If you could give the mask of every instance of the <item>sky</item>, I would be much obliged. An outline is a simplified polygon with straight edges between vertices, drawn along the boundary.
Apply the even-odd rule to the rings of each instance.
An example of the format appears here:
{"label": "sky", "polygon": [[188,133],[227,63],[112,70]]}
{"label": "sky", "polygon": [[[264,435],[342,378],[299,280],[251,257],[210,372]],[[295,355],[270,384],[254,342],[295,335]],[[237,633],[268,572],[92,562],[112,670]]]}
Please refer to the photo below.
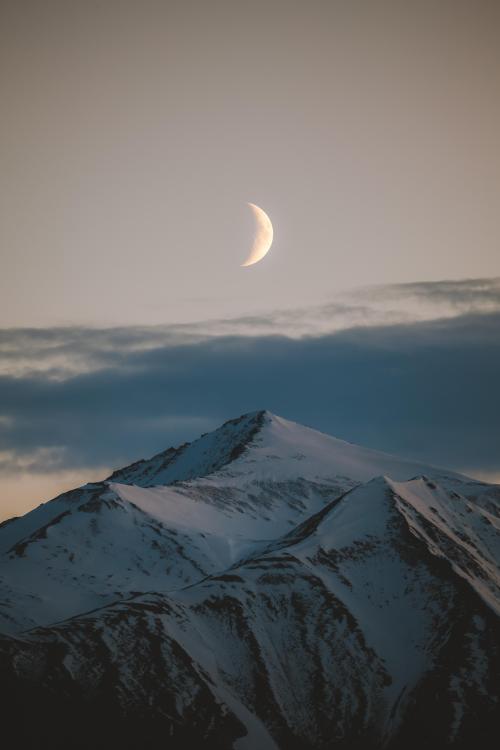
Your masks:
{"label": "sky", "polygon": [[[266,408],[348,439],[500,481],[498,374],[500,355],[500,4],[494,0],[348,1],[262,1],[74,0],[0,0],[0,256],[0,517],[22,512],[63,489],[103,475],[120,464],[193,437],[246,410]],[[253,242],[254,224],[247,201],[263,207],[274,224],[274,243],[267,257],[254,267],[240,268]]]}

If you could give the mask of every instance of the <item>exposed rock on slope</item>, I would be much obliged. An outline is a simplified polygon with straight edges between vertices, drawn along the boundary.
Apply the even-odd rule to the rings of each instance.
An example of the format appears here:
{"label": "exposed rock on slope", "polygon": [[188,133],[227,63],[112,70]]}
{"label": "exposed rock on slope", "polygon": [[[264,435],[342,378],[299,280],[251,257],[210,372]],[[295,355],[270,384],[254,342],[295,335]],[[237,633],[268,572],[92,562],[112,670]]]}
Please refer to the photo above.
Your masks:
{"label": "exposed rock on slope", "polygon": [[[115,472],[107,481],[75,490],[0,528],[4,635],[0,640],[1,677],[7,721],[15,725],[21,747],[143,747],[325,750],[329,748],[408,748],[419,747],[490,748],[498,728],[500,656],[499,489],[448,472],[354,446],[261,411],[232,421],[195,442]],[[28,710],[33,721],[19,721]],[[83,727],[75,737],[74,722]]]}

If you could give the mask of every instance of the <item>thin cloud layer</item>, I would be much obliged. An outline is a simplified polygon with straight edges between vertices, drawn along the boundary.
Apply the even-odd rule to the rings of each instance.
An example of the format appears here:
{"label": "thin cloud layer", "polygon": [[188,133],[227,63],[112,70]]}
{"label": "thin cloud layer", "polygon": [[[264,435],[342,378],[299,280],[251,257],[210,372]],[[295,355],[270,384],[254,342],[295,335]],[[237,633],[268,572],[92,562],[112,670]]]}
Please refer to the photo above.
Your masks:
{"label": "thin cloud layer", "polygon": [[427,282],[368,287],[350,291],[336,297],[335,302],[326,302],[312,307],[270,311],[265,314],[171,326],[138,326],[96,329],[80,327],[72,327],[17,329],[0,329],[0,375],[25,376],[43,372],[47,378],[59,380],[109,367],[126,366],[132,354],[187,345],[195,345],[217,337],[265,337],[275,335],[295,339],[327,335],[354,328],[375,328],[404,323],[452,318],[459,315],[500,312],[500,278],[453,281]]}

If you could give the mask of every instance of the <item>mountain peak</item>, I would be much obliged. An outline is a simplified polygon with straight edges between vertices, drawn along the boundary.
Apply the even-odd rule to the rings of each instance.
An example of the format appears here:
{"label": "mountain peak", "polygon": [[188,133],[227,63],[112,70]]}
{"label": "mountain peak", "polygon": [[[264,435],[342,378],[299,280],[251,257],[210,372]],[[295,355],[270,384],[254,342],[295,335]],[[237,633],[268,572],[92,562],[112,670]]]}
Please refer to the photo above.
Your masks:
{"label": "mountain peak", "polygon": [[167,485],[208,475],[219,470],[241,456],[263,426],[277,418],[268,411],[261,410],[247,413],[227,421],[214,431],[202,435],[194,441],[170,448],[155,455],[151,459],[137,461],[112,473],[107,481],[128,484],[137,484],[145,487],[159,485]]}
{"label": "mountain peak", "polygon": [[105,481],[123,484],[131,484],[144,487],[167,486],[175,483],[198,479],[220,472],[254,473],[254,465],[257,460],[262,478],[285,481],[293,475],[317,479],[323,477],[348,477],[357,481],[365,481],[384,473],[394,479],[407,479],[412,476],[424,474],[435,474],[436,469],[424,464],[355,445],[276,415],[266,409],[246,413],[225,422],[215,430],[204,434],[193,441],[161,452],[148,459],[142,459],[114,472]]}
{"label": "mountain peak", "polygon": [[[74,723],[90,728],[89,739],[78,747],[93,747],[96,737],[113,737],[113,745],[160,747],[169,736],[173,750],[189,746],[212,747],[327,748],[341,736],[342,746],[381,748],[436,746],[446,738],[455,750],[481,745],[485,726],[493,737],[498,735],[499,612],[500,608],[498,488],[397,457],[362,448],[261,410],[232,419],[197,439],[115,472],[109,480],[78,488],[0,527],[0,660],[0,691],[15,701],[4,712],[18,738],[26,710],[37,718],[34,737],[17,745],[39,746],[39,735],[50,739],[43,747],[74,746]],[[70,726],[61,728],[60,716],[70,716]],[[472,739],[461,743],[463,726]],[[427,735],[430,715],[435,729]],[[412,740],[421,725],[426,732]]]}

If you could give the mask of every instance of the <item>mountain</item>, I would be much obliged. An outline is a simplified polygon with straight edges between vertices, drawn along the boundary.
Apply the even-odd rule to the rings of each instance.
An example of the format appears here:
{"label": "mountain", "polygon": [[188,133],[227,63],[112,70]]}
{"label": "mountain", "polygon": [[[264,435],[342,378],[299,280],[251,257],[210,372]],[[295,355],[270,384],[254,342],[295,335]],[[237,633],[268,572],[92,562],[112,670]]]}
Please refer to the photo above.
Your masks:
{"label": "mountain", "polygon": [[16,732],[17,746],[31,748],[208,748],[317,750],[339,748],[492,747],[498,728],[500,656],[500,489],[452,472],[355,446],[263,411],[233,419],[198,440],[120,469],[105,480],[75,489],[0,527],[1,576],[0,581],[0,681],[6,728]]}

